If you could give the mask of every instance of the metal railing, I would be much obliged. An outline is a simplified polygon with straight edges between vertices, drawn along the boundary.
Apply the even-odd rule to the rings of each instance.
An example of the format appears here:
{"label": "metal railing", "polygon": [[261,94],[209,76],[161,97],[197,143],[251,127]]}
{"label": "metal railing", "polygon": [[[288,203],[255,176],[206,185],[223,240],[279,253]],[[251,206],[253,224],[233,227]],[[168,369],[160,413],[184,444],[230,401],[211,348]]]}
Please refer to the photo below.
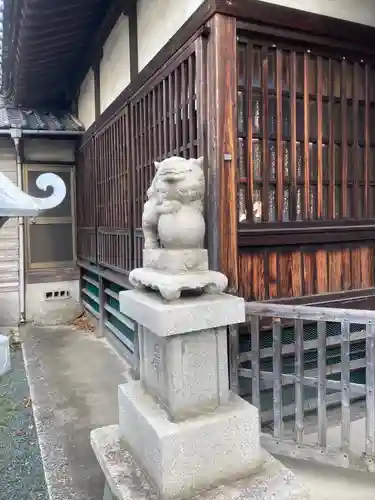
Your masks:
{"label": "metal railing", "polygon": [[375,312],[358,310],[258,303],[246,303],[247,329],[242,325],[238,332],[232,327],[229,331],[231,386],[260,410],[263,434],[263,444],[271,453],[304,459],[310,459],[333,465],[375,472]]}

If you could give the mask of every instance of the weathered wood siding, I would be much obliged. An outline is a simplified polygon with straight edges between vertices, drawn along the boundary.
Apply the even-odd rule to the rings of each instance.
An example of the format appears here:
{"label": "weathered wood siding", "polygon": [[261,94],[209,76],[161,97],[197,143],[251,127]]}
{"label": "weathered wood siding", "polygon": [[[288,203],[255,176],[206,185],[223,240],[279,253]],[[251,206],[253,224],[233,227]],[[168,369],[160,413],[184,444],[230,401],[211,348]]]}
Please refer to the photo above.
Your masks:
{"label": "weathered wood siding", "polygon": [[[19,248],[18,225],[18,218],[9,219],[1,229],[0,246],[0,326],[9,327],[18,324],[19,316]],[[17,183],[16,157],[13,141],[9,138],[0,138],[0,172],[6,175],[12,182]]]}
{"label": "weathered wood siding", "polygon": [[238,293],[248,300],[262,300],[344,292],[374,287],[375,171],[375,135],[373,126],[375,97],[375,68],[373,58],[358,48],[325,46],[311,38],[308,44],[296,35],[289,40],[290,33],[255,34],[243,24],[238,24],[237,41],[237,95],[233,102],[237,105],[237,208],[239,253],[238,264]]}
{"label": "weathered wood siding", "polygon": [[282,247],[276,248],[272,247],[259,250],[248,251],[239,255],[239,294],[247,300],[260,300],[306,296],[325,293],[331,293],[369,288],[375,286],[374,272],[375,274],[375,241],[371,241],[360,244],[344,244],[294,248]]}

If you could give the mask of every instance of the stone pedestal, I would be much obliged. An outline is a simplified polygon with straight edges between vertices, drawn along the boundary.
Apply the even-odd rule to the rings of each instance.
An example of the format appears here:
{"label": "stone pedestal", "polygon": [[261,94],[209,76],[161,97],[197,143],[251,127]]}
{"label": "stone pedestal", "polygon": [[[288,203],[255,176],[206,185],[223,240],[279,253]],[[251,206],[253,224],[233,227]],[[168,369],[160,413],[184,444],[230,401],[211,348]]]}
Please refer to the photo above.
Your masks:
{"label": "stone pedestal", "polygon": [[203,412],[213,411],[221,404],[226,404],[229,398],[226,347],[227,337],[225,328],[210,329],[183,335],[174,335],[167,337],[160,337],[146,327],[139,327],[139,342],[141,357],[140,367],[142,384],[164,407],[172,421],[176,422]]}
{"label": "stone pedestal", "polygon": [[[189,498],[232,499],[267,499],[276,498],[301,499],[307,498],[305,491],[298,485],[293,475],[265,453],[260,446],[260,427],[257,409],[228,390],[227,325],[245,322],[245,311],[243,299],[223,294],[186,298],[173,302],[165,302],[157,293],[135,290],[120,293],[120,310],[140,326],[140,380],[119,386],[119,426],[93,431],[91,438],[93,447],[107,479],[107,494],[110,489],[114,498],[152,498],[165,500]],[[280,487],[285,488],[285,492],[277,492]],[[278,495],[269,496],[270,491]]]}
{"label": "stone pedestal", "polygon": [[208,254],[206,249],[167,249],[159,248],[157,249],[145,249],[143,252],[143,267],[135,269],[130,273],[129,278],[130,282],[135,288],[142,289],[148,288],[158,291],[164,299],[171,301],[179,299],[182,293],[186,291],[200,291],[206,293],[218,294],[226,289],[228,282],[227,278],[222,274],[208,269]]}
{"label": "stone pedestal", "polygon": [[160,296],[152,292],[128,291],[120,296],[120,307],[123,313],[139,324],[140,383],[157,402],[162,405],[172,422],[178,422],[194,416],[214,411],[221,405],[227,405],[230,397],[228,375],[227,340],[226,325],[245,321],[243,299],[224,294],[211,296],[206,294],[198,298],[184,298],[175,303],[165,302]]}

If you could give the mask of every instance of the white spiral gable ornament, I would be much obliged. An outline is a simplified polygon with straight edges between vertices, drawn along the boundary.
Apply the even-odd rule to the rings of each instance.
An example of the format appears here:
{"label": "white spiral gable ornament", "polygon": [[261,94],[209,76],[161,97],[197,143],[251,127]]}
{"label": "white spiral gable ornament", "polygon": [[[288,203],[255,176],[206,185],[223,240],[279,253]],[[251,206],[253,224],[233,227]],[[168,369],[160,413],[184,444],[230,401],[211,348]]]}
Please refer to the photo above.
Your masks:
{"label": "white spiral gable ornament", "polygon": [[[12,217],[35,217],[44,211],[55,207],[62,203],[66,195],[66,187],[64,182],[58,175],[51,173],[45,173],[40,175],[36,180],[36,184],[39,189],[45,191],[50,187],[54,189],[52,195],[45,198],[39,198],[33,197],[24,192],[10,180],[7,176],[0,172],[0,228]],[[11,367],[9,342],[7,337],[0,335],[0,376],[9,371]]]}
{"label": "white spiral gable ornament", "polygon": [[6,176],[0,172],[0,217],[5,218],[21,216],[34,217],[46,210],[51,209],[61,204],[65,198],[66,194],[66,187],[64,182],[58,175],[51,173],[43,173],[37,179],[36,184],[39,189],[45,191],[51,186],[54,192],[48,198],[37,198],[29,195],[23,191],[17,186]]}

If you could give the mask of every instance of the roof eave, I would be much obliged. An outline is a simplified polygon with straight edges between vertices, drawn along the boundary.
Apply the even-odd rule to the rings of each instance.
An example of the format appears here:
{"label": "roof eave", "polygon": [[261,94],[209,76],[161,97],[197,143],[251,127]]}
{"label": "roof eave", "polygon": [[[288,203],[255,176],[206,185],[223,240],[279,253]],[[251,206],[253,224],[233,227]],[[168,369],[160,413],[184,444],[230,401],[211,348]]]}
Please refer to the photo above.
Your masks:
{"label": "roof eave", "polygon": [[3,19],[3,32],[2,55],[2,59],[1,63],[2,69],[2,81],[1,90],[3,94],[9,95],[13,89],[12,75],[14,70],[15,60],[17,35],[20,21],[20,15],[24,0],[4,0]]}

